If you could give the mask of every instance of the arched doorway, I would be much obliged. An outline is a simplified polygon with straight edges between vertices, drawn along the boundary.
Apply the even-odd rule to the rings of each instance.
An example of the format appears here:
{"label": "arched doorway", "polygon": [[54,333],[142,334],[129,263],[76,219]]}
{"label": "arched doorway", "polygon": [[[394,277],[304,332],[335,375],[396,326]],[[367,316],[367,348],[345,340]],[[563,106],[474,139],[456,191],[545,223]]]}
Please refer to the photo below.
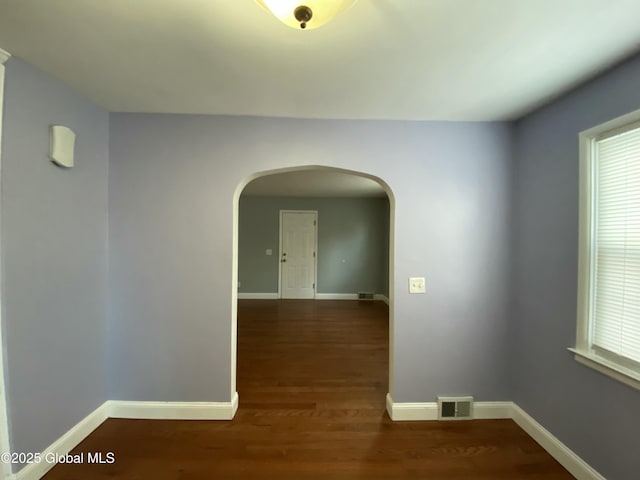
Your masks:
{"label": "arched doorway", "polygon": [[[238,285],[239,243],[239,208],[241,195],[247,185],[254,180],[268,176],[289,173],[315,171],[340,173],[355,177],[365,178],[373,181],[383,189],[386,194],[389,203],[388,236],[388,292],[389,350],[388,393],[393,393],[394,347],[394,245],[395,203],[393,192],[386,182],[379,178],[366,173],[324,166],[310,165],[279,169],[258,172],[249,176],[237,186],[234,196],[233,229],[233,263],[232,282],[234,286]],[[232,292],[231,379],[231,392],[232,398],[236,398],[237,378],[237,326],[238,289],[234,288]]]}

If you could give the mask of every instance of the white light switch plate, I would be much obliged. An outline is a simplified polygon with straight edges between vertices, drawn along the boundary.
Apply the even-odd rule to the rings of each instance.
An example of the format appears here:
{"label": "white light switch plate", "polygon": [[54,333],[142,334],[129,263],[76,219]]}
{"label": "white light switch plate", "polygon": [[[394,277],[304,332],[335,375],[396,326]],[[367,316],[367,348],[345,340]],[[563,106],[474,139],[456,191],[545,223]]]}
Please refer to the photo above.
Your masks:
{"label": "white light switch plate", "polygon": [[271,254],[272,256],[272,249],[266,249],[266,255],[270,256]]}
{"label": "white light switch plate", "polygon": [[410,277],[409,280],[409,293],[416,294],[421,293],[425,293],[425,277]]}

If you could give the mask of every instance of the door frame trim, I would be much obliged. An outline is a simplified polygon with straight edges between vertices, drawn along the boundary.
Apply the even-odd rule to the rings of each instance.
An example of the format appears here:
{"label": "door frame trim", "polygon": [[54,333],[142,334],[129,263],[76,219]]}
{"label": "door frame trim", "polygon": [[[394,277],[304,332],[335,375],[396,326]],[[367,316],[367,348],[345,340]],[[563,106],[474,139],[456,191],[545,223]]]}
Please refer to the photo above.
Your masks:
{"label": "door frame trim", "polygon": [[[3,334],[6,322],[6,315],[3,315],[5,306],[4,287],[0,277],[0,452],[10,452],[11,450],[9,427],[8,401],[8,393],[6,389],[8,382],[4,380],[8,373],[8,366],[6,366],[4,361],[5,349]],[[4,64],[11,56],[11,54],[0,48],[0,173],[2,169],[2,161],[1,157],[2,151],[2,126],[3,110],[4,90],[5,68]],[[12,463],[0,462],[0,478],[11,478],[12,472]],[[0,272],[2,269],[2,252],[0,247]]]}
{"label": "door frame trim", "polygon": [[314,237],[314,249],[315,253],[314,262],[314,279],[313,298],[315,301],[317,294],[318,254],[318,210],[295,210],[281,209],[279,212],[279,237],[278,260],[278,298],[282,300],[282,267],[281,263],[282,255],[282,238],[283,214],[292,213],[313,213],[315,222]]}

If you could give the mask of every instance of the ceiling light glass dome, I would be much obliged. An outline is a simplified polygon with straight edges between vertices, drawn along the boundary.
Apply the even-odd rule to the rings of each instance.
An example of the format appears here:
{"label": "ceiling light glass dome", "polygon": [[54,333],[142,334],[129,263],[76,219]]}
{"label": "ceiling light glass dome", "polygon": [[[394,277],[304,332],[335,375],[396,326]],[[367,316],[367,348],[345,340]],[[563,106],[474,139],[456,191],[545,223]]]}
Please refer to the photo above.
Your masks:
{"label": "ceiling light glass dome", "polygon": [[298,30],[303,29],[314,29],[322,26],[344,11],[351,7],[357,0],[256,0],[260,5],[270,12],[282,22],[286,25]]}

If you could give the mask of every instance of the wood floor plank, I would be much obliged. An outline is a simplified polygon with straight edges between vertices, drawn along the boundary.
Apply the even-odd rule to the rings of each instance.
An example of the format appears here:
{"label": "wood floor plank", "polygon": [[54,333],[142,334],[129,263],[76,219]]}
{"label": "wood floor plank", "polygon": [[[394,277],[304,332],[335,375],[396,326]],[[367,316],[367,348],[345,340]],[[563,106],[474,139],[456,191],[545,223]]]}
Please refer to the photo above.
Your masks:
{"label": "wood floor plank", "polygon": [[238,355],[237,382],[241,406],[234,421],[186,421],[109,419],[81,443],[73,452],[114,452],[117,461],[112,465],[57,465],[43,478],[47,480],[128,479],[180,480],[221,479],[335,480],[375,479],[490,480],[498,479],[547,480],[565,480],[573,478],[534,441],[511,420],[475,420],[460,422],[392,422],[385,412],[385,398],[388,388],[388,308],[381,302],[241,300],[238,309]]}

